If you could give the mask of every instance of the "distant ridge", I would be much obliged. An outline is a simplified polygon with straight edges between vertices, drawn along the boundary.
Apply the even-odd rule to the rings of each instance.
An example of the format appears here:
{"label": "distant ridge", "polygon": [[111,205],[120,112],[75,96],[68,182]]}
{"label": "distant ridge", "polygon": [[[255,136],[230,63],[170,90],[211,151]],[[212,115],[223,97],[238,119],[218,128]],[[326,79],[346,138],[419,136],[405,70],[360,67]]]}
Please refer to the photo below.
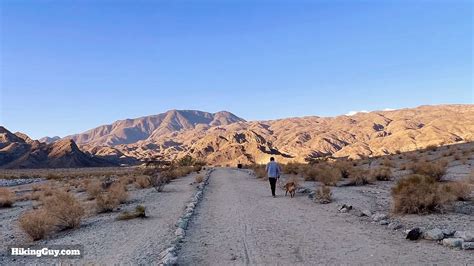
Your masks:
{"label": "distant ridge", "polygon": [[211,113],[194,110],[171,110],[161,114],[131,119],[120,120],[108,125],[100,126],[82,133],[65,137],[73,140],[80,144],[87,144],[97,146],[105,145],[109,146],[134,143],[141,140],[158,138],[164,134],[185,130],[195,129],[197,127],[223,126],[238,122],[244,122],[245,120],[236,116],[229,112],[223,111],[215,113]]}
{"label": "distant ridge", "polygon": [[49,144],[34,140],[22,133],[12,133],[5,128],[0,126],[0,168],[60,168],[83,167],[106,166],[113,166],[115,164],[95,156],[91,156],[84,153],[80,150],[74,141],[69,139],[59,140]]}

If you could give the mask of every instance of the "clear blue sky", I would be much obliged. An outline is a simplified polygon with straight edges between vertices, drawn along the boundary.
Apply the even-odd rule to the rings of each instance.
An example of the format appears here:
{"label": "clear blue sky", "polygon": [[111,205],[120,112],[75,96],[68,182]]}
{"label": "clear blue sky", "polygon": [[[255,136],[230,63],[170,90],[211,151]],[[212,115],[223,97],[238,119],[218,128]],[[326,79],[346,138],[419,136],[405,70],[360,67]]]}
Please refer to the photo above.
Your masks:
{"label": "clear blue sky", "polygon": [[410,107],[426,104],[457,103],[473,103],[473,1],[216,1],[25,1],[1,0],[1,44],[0,123],[13,131],[22,131],[35,138],[76,133],[116,120],[160,113],[170,109],[196,109],[213,112],[227,110],[249,120],[309,115],[332,116],[358,110]]}

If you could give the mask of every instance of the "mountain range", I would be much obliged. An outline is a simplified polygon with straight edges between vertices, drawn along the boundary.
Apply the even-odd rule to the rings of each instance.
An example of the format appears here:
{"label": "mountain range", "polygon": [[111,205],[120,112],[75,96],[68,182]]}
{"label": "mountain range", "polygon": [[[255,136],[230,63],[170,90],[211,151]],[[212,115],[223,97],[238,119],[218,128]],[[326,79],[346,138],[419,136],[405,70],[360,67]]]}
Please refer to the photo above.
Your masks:
{"label": "mountain range", "polygon": [[[77,150],[90,158],[99,159],[117,164],[131,164],[146,160],[172,160],[188,155],[204,160],[213,165],[233,165],[237,163],[264,163],[271,155],[283,162],[297,161],[302,162],[323,156],[358,158],[410,151],[433,145],[445,145],[462,142],[470,142],[474,140],[474,105],[437,105],[386,111],[363,112],[354,114],[331,117],[308,116],[264,121],[247,121],[229,112],[210,113],[192,110],[171,110],[161,114],[117,121],[111,124],[100,126],[85,132],[65,137],[59,140],[45,139],[43,145],[54,145],[68,141],[70,147],[78,146]],[[26,136],[15,134],[2,137],[18,141],[18,138],[26,142]],[[5,164],[1,163],[4,159],[0,156],[0,166]],[[5,152],[1,148],[0,155]]]}

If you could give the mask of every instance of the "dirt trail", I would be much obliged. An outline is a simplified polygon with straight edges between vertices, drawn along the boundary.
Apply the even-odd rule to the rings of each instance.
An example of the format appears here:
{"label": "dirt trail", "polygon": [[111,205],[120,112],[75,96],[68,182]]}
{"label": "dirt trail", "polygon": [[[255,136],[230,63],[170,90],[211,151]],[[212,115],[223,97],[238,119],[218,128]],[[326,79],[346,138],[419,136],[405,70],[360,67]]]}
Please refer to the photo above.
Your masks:
{"label": "dirt trail", "polygon": [[355,216],[339,214],[334,204],[324,206],[311,202],[305,195],[290,199],[280,189],[278,198],[271,198],[268,183],[256,179],[244,171],[229,169],[217,169],[212,174],[203,200],[197,209],[197,215],[192,220],[177,262],[181,265],[197,264],[203,265],[244,264],[279,264],[283,265],[298,264],[418,264],[422,263],[437,264],[474,264],[474,255],[470,252],[453,250],[427,242],[411,242],[404,239],[401,234],[376,225],[360,223]]}

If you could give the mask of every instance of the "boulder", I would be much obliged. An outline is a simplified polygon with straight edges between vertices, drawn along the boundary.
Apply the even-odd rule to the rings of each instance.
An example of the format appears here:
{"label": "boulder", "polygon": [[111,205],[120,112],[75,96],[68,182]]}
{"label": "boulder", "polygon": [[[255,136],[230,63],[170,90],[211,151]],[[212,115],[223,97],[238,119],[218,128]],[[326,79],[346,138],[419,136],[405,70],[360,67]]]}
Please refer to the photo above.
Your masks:
{"label": "boulder", "polygon": [[362,213],[363,214],[366,216],[371,217],[372,216],[372,212],[371,211],[366,209],[367,210],[363,210]]}
{"label": "boulder", "polygon": [[425,239],[430,240],[440,240],[444,238],[444,234],[442,230],[438,228],[434,228],[434,229],[429,230],[424,233],[423,235]]}
{"label": "boulder", "polygon": [[182,228],[177,228],[175,232],[175,235],[178,237],[184,237],[185,235],[185,230]]}
{"label": "boulder", "polygon": [[448,237],[453,236],[456,231],[456,230],[448,228],[444,228],[446,229],[442,229],[442,231],[445,237]]}
{"label": "boulder", "polygon": [[465,250],[474,250],[474,242],[463,242],[462,244],[462,248]]}
{"label": "boulder", "polygon": [[395,230],[401,229],[404,226],[400,223],[396,222],[391,222],[393,223],[388,224],[388,229]]}
{"label": "boulder", "polygon": [[387,220],[380,220],[379,223],[381,225],[388,225],[389,223],[389,221]]}
{"label": "boulder", "polygon": [[456,231],[454,234],[454,238],[460,238],[467,242],[474,242],[474,233],[469,231]]}
{"label": "boulder", "polygon": [[382,220],[385,220],[389,217],[385,214],[381,213],[376,213],[371,216],[373,221],[378,222]]}
{"label": "boulder", "polygon": [[419,227],[408,230],[407,234],[406,239],[413,240],[411,241],[417,240],[421,237],[423,232],[422,231]]}
{"label": "boulder", "polygon": [[446,238],[442,240],[442,244],[445,246],[452,247],[461,248],[463,244],[463,239],[459,238]]}

